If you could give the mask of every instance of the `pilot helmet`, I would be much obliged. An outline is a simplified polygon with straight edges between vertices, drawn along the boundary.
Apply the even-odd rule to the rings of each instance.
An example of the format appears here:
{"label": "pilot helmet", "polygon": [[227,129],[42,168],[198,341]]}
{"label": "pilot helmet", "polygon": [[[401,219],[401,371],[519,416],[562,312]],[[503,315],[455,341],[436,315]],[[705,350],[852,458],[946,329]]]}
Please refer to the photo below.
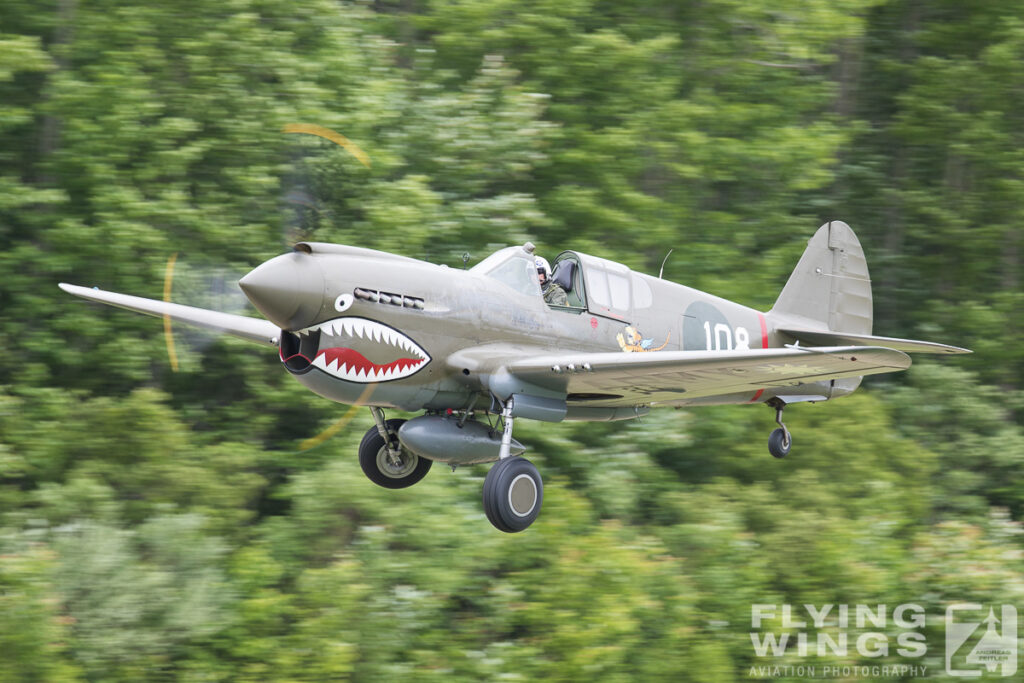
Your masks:
{"label": "pilot helmet", "polygon": [[535,258],[535,263],[538,273],[543,273],[545,277],[545,280],[550,279],[551,271],[549,263],[545,258],[539,256]]}

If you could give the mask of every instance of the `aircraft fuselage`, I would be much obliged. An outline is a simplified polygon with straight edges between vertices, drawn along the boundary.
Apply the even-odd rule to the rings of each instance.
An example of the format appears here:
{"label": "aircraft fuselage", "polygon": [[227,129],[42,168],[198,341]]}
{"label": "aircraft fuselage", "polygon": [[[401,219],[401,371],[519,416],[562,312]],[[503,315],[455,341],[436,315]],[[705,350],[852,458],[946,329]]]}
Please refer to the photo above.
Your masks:
{"label": "aircraft fuselage", "polygon": [[[536,284],[531,287],[523,270],[532,269],[532,255],[522,248],[510,248],[467,271],[362,248],[307,243],[258,267],[240,282],[245,292],[266,317],[283,329],[279,352],[285,367],[305,386],[323,397],[346,404],[373,405],[411,411],[489,407],[491,394],[500,395],[503,384],[491,364],[498,352],[541,355],[558,351],[643,353],[664,350],[738,350],[766,348],[783,345],[762,312],[672,282],[629,271],[625,266],[574,252],[563,252],[555,262],[570,261],[575,267],[575,306],[549,307]],[[609,396],[562,396],[568,403],[567,419],[615,419],[635,416],[637,401]],[[696,395],[682,391],[653,393],[645,404],[743,403],[768,399],[772,393]],[[801,392],[829,398],[832,386],[805,385]],[[558,398],[558,382],[532,389]]]}

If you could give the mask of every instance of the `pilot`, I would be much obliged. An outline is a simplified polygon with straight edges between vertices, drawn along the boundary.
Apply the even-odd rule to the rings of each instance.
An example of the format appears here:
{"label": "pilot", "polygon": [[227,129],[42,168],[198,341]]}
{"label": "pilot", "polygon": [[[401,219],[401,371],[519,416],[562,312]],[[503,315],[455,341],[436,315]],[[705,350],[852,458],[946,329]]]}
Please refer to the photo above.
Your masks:
{"label": "pilot", "polygon": [[568,300],[567,295],[563,287],[550,279],[551,270],[548,261],[542,257],[536,257],[535,262],[543,295],[544,301],[551,305],[564,306],[568,306]]}

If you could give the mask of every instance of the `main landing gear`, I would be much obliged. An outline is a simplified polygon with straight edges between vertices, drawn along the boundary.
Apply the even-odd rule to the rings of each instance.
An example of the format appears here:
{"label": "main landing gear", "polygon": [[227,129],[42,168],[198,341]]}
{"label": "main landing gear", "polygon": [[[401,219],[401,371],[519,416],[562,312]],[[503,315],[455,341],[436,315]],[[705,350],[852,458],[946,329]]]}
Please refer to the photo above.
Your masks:
{"label": "main landing gear", "polygon": [[790,452],[792,441],[790,433],[782,421],[782,414],[785,407],[786,403],[776,398],[774,398],[767,402],[769,406],[775,409],[776,413],[776,422],[780,427],[772,431],[769,438],[768,445],[769,451],[774,458],[783,458]]}
{"label": "main landing gear", "polygon": [[[499,530],[510,533],[519,532],[530,526],[540,513],[543,497],[543,485],[541,477],[535,466],[523,457],[512,456],[513,398],[503,405],[501,414],[503,426],[497,461],[487,474],[483,488],[483,507],[488,520]],[[421,481],[434,461],[420,456],[403,446],[398,437],[398,432],[405,419],[385,419],[382,409],[374,407],[370,409],[376,424],[365,434],[359,447],[359,459],[361,467],[368,478],[380,486],[393,489],[405,488]]]}
{"label": "main landing gear", "polygon": [[433,461],[419,456],[401,445],[397,436],[398,430],[405,421],[401,419],[384,419],[383,411],[379,408],[370,408],[376,424],[364,435],[358,450],[360,466],[370,480],[383,487],[393,489],[406,488],[420,481],[431,468]]}
{"label": "main landing gear", "polygon": [[510,533],[519,532],[529,527],[539,514],[543,497],[543,486],[541,477],[535,466],[525,458],[509,456],[513,429],[512,402],[511,398],[503,408],[502,415],[504,426],[498,461],[486,475],[483,490],[483,507],[488,520],[499,530]]}

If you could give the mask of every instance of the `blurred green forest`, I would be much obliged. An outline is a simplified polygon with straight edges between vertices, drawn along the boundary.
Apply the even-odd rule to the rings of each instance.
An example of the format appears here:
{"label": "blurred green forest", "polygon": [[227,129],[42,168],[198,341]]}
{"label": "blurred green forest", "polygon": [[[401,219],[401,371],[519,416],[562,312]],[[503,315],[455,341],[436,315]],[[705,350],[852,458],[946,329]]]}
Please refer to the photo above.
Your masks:
{"label": "blurred green forest", "polygon": [[[592,0],[178,0],[5,0],[0,6],[0,582],[0,681],[525,680],[745,681],[755,664],[907,664],[899,655],[758,658],[749,641],[751,604],[918,603],[929,613],[928,675],[943,676],[941,615],[951,602],[1024,604],[1024,343],[1024,3],[1020,0],[722,0],[649,2]],[[772,412],[762,406],[655,411],[640,423],[517,426],[547,483],[543,515],[526,533],[505,536],[487,524],[479,500],[486,467],[435,470],[412,490],[386,491],[364,479],[355,446],[371,422],[362,410],[341,434],[312,449],[300,446],[348,410],[304,391],[265,349],[176,328],[181,368],[171,371],[160,321],[78,301],[57,290],[59,280],[160,299],[168,257],[178,254],[175,300],[250,314],[233,281],[302,237],[372,247],[460,267],[464,251],[476,262],[495,248],[532,239],[547,254],[573,247],[655,274],[670,247],[665,277],[765,310],[770,307],[815,228],[829,218],[850,222],[864,245],[874,281],[876,333],[972,347],[974,356],[918,361],[903,375],[869,381],[851,398],[787,411],[796,447],[784,462],[765,453]],[[370,168],[323,138],[282,133],[288,123],[312,123],[338,130],[366,151]]]}

